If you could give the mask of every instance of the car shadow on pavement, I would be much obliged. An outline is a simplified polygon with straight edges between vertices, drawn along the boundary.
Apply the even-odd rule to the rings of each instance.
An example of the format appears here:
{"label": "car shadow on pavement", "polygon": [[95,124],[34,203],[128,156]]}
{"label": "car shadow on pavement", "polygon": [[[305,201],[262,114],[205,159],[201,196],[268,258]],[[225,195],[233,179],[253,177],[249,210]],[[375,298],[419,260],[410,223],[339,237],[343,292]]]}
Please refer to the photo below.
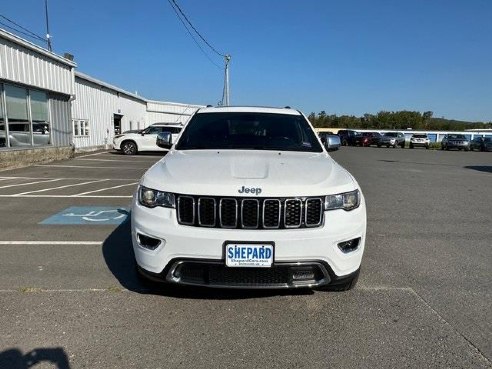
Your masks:
{"label": "car shadow on pavement", "polygon": [[492,166],[466,166],[463,168],[474,170],[483,172],[492,173]]}
{"label": "car shadow on pavement", "polygon": [[0,352],[0,368],[17,369],[26,369],[31,368],[43,363],[50,363],[50,368],[63,369],[70,369],[69,360],[63,348],[58,347],[54,348],[40,348],[32,350],[24,355],[17,347]]}
{"label": "car shadow on pavement", "polygon": [[157,283],[143,283],[136,270],[136,266],[131,238],[131,230],[130,215],[126,220],[117,227],[106,239],[103,244],[103,255],[108,268],[117,279],[123,288],[135,292],[143,294],[152,294],[178,298],[195,299],[243,299],[267,297],[283,295],[309,295],[315,293],[308,289],[282,290],[260,290],[226,289],[203,288],[184,286],[177,286],[161,285]]}

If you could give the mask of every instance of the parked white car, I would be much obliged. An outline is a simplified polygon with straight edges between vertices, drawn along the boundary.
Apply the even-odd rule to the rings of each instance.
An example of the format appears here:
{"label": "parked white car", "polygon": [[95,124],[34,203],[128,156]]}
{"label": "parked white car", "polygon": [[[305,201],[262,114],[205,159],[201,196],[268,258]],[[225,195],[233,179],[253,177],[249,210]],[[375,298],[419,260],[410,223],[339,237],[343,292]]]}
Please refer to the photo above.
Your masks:
{"label": "parked white car", "polygon": [[129,132],[116,135],[113,140],[113,147],[114,149],[122,152],[127,155],[133,155],[143,151],[169,151],[156,145],[156,139],[158,134],[164,132],[169,132],[174,140],[176,140],[183,127],[181,124],[171,123],[155,123],[145,129],[140,131],[129,131]]}
{"label": "parked white car", "polygon": [[413,134],[411,138],[410,139],[410,143],[409,148],[412,149],[415,147],[420,147],[418,146],[424,147],[428,150],[430,145],[430,140],[427,135],[428,134]]}
{"label": "parked white car", "polygon": [[305,116],[296,110],[248,107],[201,108],[192,117],[175,144],[169,132],[158,135],[159,145],[170,149],[169,153],[146,172],[140,182],[132,203],[131,222],[133,248],[139,272],[147,279],[175,284],[236,288],[295,288],[302,287],[341,290],[351,289],[357,283],[366,237],[366,209],[364,197],[355,178],[331,158]]}

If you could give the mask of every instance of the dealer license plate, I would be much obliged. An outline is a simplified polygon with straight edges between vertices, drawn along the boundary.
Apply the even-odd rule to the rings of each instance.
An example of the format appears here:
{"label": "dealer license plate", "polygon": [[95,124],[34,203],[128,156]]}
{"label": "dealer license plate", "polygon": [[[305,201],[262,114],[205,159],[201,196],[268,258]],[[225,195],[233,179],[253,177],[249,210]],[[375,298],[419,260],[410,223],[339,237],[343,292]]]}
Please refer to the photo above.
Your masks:
{"label": "dealer license plate", "polygon": [[225,249],[225,254],[226,266],[231,267],[262,267],[267,268],[272,266],[274,258],[274,248],[273,244],[255,244],[233,243],[227,243]]}

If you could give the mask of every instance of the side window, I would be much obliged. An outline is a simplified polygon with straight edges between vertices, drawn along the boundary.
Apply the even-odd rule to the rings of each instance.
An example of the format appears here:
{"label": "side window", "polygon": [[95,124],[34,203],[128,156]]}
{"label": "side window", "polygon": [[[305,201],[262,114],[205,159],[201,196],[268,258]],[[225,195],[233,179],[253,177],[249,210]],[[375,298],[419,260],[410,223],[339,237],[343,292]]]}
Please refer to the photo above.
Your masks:
{"label": "side window", "polygon": [[146,130],[146,134],[157,134],[161,132],[162,130],[162,128],[160,127],[149,127],[147,131]]}

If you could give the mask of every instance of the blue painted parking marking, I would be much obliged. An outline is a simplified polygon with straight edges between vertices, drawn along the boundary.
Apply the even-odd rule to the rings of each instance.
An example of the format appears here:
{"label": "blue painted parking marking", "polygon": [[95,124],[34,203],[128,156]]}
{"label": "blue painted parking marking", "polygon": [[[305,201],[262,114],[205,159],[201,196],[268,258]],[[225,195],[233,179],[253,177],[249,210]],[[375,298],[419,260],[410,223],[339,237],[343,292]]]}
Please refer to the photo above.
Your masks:
{"label": "blue painted parking marking", "polygon": [[62,225],[84,225],[88,224],[117,225],[125,221],[129,213],[128,209],[123,207],[86,206],[77,206],[75,207],[70,207],[40,222],[40,224],[51,225],[55,224]]}

